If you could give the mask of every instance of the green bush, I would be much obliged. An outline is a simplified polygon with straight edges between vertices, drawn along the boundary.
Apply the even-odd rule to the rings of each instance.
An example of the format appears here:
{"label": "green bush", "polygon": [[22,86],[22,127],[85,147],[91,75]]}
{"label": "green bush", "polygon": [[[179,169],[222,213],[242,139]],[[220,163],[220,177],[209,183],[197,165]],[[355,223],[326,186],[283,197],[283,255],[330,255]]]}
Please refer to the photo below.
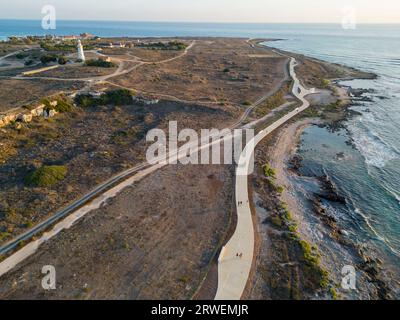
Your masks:
{"label": "green bush", "polygon": [[72,43],[57,43],[50,41],[44,41],[40,43],[41,48],[45,50],[46,51],[72,52],[76,51],[76,44]]}
{"label": "green bush", "polygon": [[181,42],[177,41],[171,41],[167,43],[160,42],[150,43],[141,43],[137,46],[144,48],[154,50],[185,50],[188,46],[185,44]]}
{"label": "green bush", "polygon": [[311,265],[318,265],[319,263],[319,256],[307,241],[303,240],[300,240],[299,243],[303,251],[303,257],[305,262]]}
{"label": "green bush", "polygon": [[55,185],[56,183],[65,179],[68,170],[66,166],[42,166],[42,167],[27,175],[25,179],[25,184],[29,186],[42,187],[49,187]]}
{"label": "green bush", "polygon": [[124,89],[117,89],[119,90],[114,90],[106,91],[104,95],[102,97],[105,101],[104,100],[105,104],[119,105],[123,105],[130,104],[133,102],[132,92],[130,90]]}
{"label": "green bush", "polygon": [[27,53],[26,53],[19,53],[14,56],[18,59],[24,59],[29,56],[28,55]]}
{"label": "green bush", "polygon": [[86,61],[85,65],[90,67],[94,67],[109,68],[116,67],[116,63],[115,65],[114,63],[99,59],[95,60],[94,59]]}
{"label": "green bush", "polygon": [[45,105],[45,111],[54,110],[61,113],[71,112],[73,108],[73,107],[72,103],[64,98],[58,98],[54,100],[57,101],[57,105],[56,106],[52,106],[49,99],[43,99],[41,103]]}
{"label": "green bush", "polygon": [[130,90],[124,89],[119,89],[115,90],[109,90],[104,93],[99,97],[94,97],[89,94],[81,94],[76,96],[75,101],[76,104],[82,107],[90,107],[104,105],[128,105],[133,103],[133,94]]}
{"label": "green bush", "polygon": [[267,98],[262,104],[257,107],[255,111],[258,116],[262,116],[275,109],[285,103],[285,92],[284,90],[280,90],[272,96]]}
{"label": "green bush", "polygon": [[284,191],[285,190],[284,187],[280,186],[279,185],[276,189],[279,194],[282,194]]}
{"label": "green bush", "polygon": [[273,216],[272,215],[271,220],[272,224],[277,227],[282,227],[283,223],[282,219],[277,215]]}
{"label": "green bush", "polygon": [[276,177],[276,171],[267,164],[264,167],[264,175],[267,177],[275,179]]}
{"label": "green bush", "polygon": [[337,300],[338,297],[337,292],[335,288],[332,288],[328,291],[330,291],[331,296],[333,300]]}
{"label": "green bush", "polygon": [[11,234],[7,232],[0,232],[0,242],[8,238]]}
{"label": "green bush", "polygon": [[41,60],[42,63],[45,64],[52,62],[56,62],[57,60],[57,56],[55,55],[43,55],[40,60]]}
{"label": "green bush", "polygon": [[66,57],[62,56],[61,55],[58,59],[58,64],[63,65],[64,65],[69,61]]}
{"label": "green bush", "polygon": [[321,86],[324,88],[328,88],[330,85],[330,81],[327,79],[322,79],[321,82]]}
{"label": "green bush", "polygon": [[65,100],[59,99],[57,101],[57,105],[53,108],[58,112],[63,113],[67,112],[71,112],[73,108],[73,105],[69,102]]}
{"label": "green bush", "polygon": [[75,97],[75,103],[79,106],[84,108],[91,107],[99,105],[99,99],[92,96],[93,95],[87,94],[80,94]]}

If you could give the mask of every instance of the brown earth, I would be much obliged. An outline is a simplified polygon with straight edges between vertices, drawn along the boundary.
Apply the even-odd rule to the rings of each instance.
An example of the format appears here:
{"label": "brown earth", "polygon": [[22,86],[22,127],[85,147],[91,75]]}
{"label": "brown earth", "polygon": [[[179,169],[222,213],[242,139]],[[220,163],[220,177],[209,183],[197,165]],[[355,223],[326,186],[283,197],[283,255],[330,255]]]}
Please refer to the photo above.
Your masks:
{"label": "brown earth", "polygon": [[184,100],[197,100],[207,102],[228,103],[241,104],[247,101],[254,102],[278,83],[283,76],[284,65],[287,59],[276,55],[257,57],[250,56],[259,52],[269,53],[268,49],[253,48],[243,39],[214,39],[212,40],[197,40],[186,56],[164,64],[148,64],[131,73],[111,79],[113,83],[149,93],[158,93],[171,95]]}
{"label": "brown earth", "polygon": [[[135,105],[116,107],[98,107],[84,110],[77,108],[71,113],[60,114],[49,120],[35,118],[33,122],[22,125],[21,130],[10,126],[0,131],[0,191],[0,243],[15,236],[30,226],[39,222],[58,209],[81,196],[103,181],[131,166],[144,162],[146,149],[149,145],[145,140],[146,133],[153,128],[166,129],[169,121],[177,121],[180,128],[192,128],[196,130],[203,128],[221,128],[235,121],[231,114],[223,110],[166,101],[162,101],[156,105],[146,107]],[[50,188],[27,188],[24,182],[26,176],[35,169],[43,165],[64,165],[69,169],[65,180]]]}
{"label": "brown earth", "polygon": [[46,97],[62,91],[71,91],[80,89],[82,86],[82,82],[64,81],[36,80],[24,80],[4,79],[0,79],[0,112],[5,112],[9,110],[31,104],[37,102]]}
{"label": "brown earth", "polygon": [[[39,252],[27,259],[19,267],[0,278],[0,299],[187,299],[192,296],[203,279],[210,263],[215,255],[215,250],[224,236],[233,208],[233,169],[223,166],[176,166],[172,165],[151,175],[132,186],[125,189],[105,206],[88,214],[85,218],[69,230],[65,231],[41,247]],[[57,289],[52,291],[44,291],[41,285],[41,270],[44,265],[54,265],[57,273]]]}
{"label": "brown earth", "polygon": [[[196,43],[186,56],[166,63],[145,65],[127,74],[111,79],[115,84],[157,94],[168,94],[182,99],[216,103],[213,108],[193,104],[162,101],[157,105],[146,107],[131,106],[88,109],[60,115],[50,121],[36,120],[19,131],[9,127],[0,133],[9,153],[0,168],[2,206],[1,231],[14,235],[24,230],[28,224],[38,222],[62,206],[117,172],[142,161],[146,145],[141,135],[153,127],[165,128],[169,120],[177,120],[180,126],[194,129],[217,127],[227,127],[236,121],[239,112],[225,105],[256,101],[276,86],[284,76],[284,68],[287,60],[268,49],[250,45],[243,39],[196,39]],[[192,297],[210,267],[211,280],[204,296],[208,298],[215,287],[215,255],[226,232],[232,209],[232,168],[205,166],[170,166],[127,189],[104,207],[89,214],[71,229],[63,232],[43,246],[38,252],[0,280],[0,298],[123,298],[127,299],[162,298],[171,299]],[[266,221],[267,215],[261,210],[259,226],[264,233],[260,238],[260,259],[254,272],[254,290],[250,298],[296,298],[308,296],[316,292],[318,279],[297,263],[303,257],[298,243],[286,240],[287,230],[273,227]],[[66,180],[50,189],[26,188],[23,182],[25,175],[37,166],[44,164],[64,164],[69,170]],[[253,181],[254,190],[262,196],[262,205],[269,210],[276,210],[279,202],[276,192],[271,195],[271,185],[262,178],[261,171],[267,155],[265,147],[261,145],[261,153],[257,154],[258,174]],[[41,266],[52,263],[57,269],[59,287],[56,291],[45,293],[40,286]],[[143,51],[143,59],[157,59],[149,55],[170,55],[168,51],[157,51],[150,53]],[[120,50],[113,53],[129,54]],[[274,239],[274,249],[269,240]],[[317,69],[315,79],[321,70]]]}

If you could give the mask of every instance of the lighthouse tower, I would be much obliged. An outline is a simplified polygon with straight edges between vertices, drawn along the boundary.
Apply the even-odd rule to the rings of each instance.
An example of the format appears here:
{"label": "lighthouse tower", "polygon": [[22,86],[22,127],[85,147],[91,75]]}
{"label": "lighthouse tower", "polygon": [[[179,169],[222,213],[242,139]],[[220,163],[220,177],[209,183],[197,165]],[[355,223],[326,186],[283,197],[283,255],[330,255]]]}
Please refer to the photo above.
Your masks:
{"label": "lighthouse tower", "polygon": [[85,61],[85,57],[83,48],[82,44],[80,40],[78,40],[78,46],[77,44],[78,54],[78,60],[80,60],[84,62]]}

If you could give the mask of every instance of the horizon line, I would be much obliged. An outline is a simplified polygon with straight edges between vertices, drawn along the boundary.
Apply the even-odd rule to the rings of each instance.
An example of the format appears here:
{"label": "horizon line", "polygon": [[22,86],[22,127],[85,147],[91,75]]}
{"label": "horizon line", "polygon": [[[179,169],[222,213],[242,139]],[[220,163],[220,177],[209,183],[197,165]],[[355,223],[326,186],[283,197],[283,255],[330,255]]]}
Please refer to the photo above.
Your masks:
{"label": "horizon line", "polygon": [[[81,21],[96,22],[121,22],[144,23],[182,23],[205,24],[255,24],[300,24],[315,25],[319,24],[329,25],[341,24],[341,22],[279,22],[249,22],[227,21],[182,21],[158,20],[127,20],[121,19],[117,20],[109,19],[57,19],[57,21],[76,21],[83,22]],[[358,25],[400,25],[400,22],[359,22]],[[0,21],[3,20],[36,21],[41,21],[41,18],[0,18]]]}

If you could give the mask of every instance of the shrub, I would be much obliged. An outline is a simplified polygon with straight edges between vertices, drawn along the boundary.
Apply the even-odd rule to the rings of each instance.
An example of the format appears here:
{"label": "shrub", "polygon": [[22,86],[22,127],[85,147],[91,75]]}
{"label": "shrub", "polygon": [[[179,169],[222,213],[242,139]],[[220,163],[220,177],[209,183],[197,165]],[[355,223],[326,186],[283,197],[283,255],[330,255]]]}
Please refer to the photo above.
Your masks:
{"label": "shrub", "polygon": [[142,43],[137,46],[140,47],[153,50],[185,50],[187,47],[187,45],[181,42],[177,41],[171,41],[167,43],[160,42],[148,43]]}
{"label": "shrub", "polygon": [[245,106],[250,106],[253,104],[249,101],[244,101],[243,104]]}
{"label": "shrub", "polygon": [[278,108],[280,106],[285,103],[285,92],[284,90],[280,90],[272,96],[267,98],[262,104],[257,107],[255,111],[258,116],[261,116],[266,114],[271,110]]}
{"label": "shrub", "polygon": [[64,180],[66,176],[68,171],[66,166],[44,166],[27,175],[25,179],[25,184],[29,186],[44,187],[49,187],[54,185],[58,182]]}
{"label": "shrub", "polygon": [[127,105],[133,103],[133,94],[130,90],[124,89],[119,89],[115,90],[109,90],[104,93],[99,97],[94,97],[89,94],[81,94],[76,96],[75,100],[76,104],[82,107],[90,107],[104,105]]}
{"label": "shrub", "polygon": [[69,101],[61,99],[57,99],[57,104],[54,108],[56,111],[61,113],[70,112],[72,111],[73,107],[72,103],[69,102]]}
{"label": "shrub", "polygon": [[277,215],[273,216],[272,215],[271,220],[272,224],[277,227],[282,227],[283,223],[282,219]]}
{"label": "shrub", "polygon": [[60,56],[58,59],[58,64],[63,65],[65,65],[69,60],[63,56]]}
{"label": "shrub", "polygon": [[264,175],[267,177],[275,179],[276,177],[276,171],[267,164],[264,167]]}
{"label": "shrub", "polygon": [[114,63],[107,61],[99,59],[95,60],[94,59],[86,61],[85,65],[90,67],[94,67],[109,68],[116,67],[116,65]]}
{"label": "shrub", "polygon": [[11,234],[7,232],[0,232],[0,242],[4,240],[10,236]]}
{"label": "shrub", "polygon": [[29,56],[28,55],[27,53],[26,53],[19,53],[14,56],[18,59],[24,59]]}
{"label": "shrub", "polygon": [[300,240],[299,243],[301,247],[302,248],[304,261],[310,265],[318,265],[319,263],[319,255],[313,249],[308,242],[304,240]]}
{"label": "shrub", "polygon": [[52,62],[56,62],[57,60],[57,56],[53,55],[43,55],[40,60],[41,60],[42,63],[45,64]]}
{"label": "shrub", "polygon": [[330,291],[331,296],[333,300],[337,300],[338,296],[337,295],[337,290],[336,292],[335,288],[331,288]]}
{"label": "shrub", "polygon": [[298,228],[297,224],[290,224],[288,228],[289,232],[294,233],[296,233],[298,229]]}
{"label": "shrub", "polygon": [[29,66],[33,64],[34,62],[34,61],[30,59],[30,60],[25,61],[24,65],[27,66]]}
{"label": "shrub", "polygon": [[75,97],[75,103],[80,106],[84,108],[88,107],[92,107],[100,104],[98,102],[99,99],[94,98],[92,95],[88,94],[80,94]]}
{"label": "shrub", "polygon": [[72,52],[76,51],[76,45],[73,43],[60,43],[58,44],[54,42],[48,41],[44,41],[40,43],[41,48],[45,50],[46,51],[53,51]]}
{"label": "shrub", "polygon": [[46,111],[53,110],[54,110],[61,113],[70,112],[72,111],[73,107],[72,103],[65,99],[61,98],[58,98],[54,101],[57,101],[57,105],[56,106],[52,106],[49,99],[44,99],[42,100],[42,104],[44,104],[45,108]]}
{"label": "shrub", "polygon": [[101,97],[105,100],[105,104],[119,105],[123,105],[130,104],[133,102],[132,93],[130,90],[124,89],[117,89],[119,90],[114,90],[106,91],[106,93]]}
{"label": "shrub", "polygon": [[330,81],[326,79],[322,79],[321,82],[321,86],[324,88],[326,88],[330,86]]}

